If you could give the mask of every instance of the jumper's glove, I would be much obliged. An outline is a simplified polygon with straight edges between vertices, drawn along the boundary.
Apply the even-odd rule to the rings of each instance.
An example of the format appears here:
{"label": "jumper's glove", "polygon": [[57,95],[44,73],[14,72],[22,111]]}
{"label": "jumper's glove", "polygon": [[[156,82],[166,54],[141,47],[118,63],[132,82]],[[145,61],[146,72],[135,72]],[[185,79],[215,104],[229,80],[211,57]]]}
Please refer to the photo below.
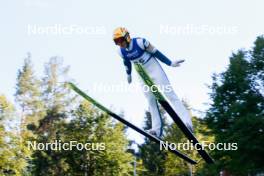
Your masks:
{"label": "jumper's glove", "polygon": [[132,76],[131,75],[127,75],[127,80],[129,84],[132,82]]}
{"label": "jumper's glove", "polygon": [[181,63],[182,63],[186,60],[174,60],[176,61],[172,61],[171,66],[174,67],[179,67]]}

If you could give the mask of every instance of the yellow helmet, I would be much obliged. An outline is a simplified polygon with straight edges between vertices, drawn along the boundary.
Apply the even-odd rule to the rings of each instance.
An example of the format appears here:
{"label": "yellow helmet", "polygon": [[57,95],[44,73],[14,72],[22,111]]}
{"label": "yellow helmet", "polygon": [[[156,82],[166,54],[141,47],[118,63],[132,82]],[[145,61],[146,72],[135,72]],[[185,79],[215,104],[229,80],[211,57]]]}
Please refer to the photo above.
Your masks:
{"label": "yellow helmet", "polygon": [[127,29],[123,27],[119,27],[115,29],[113,33],[113,39],[115,43],[116,44],[121,43],[119,42],[126,41],[128,43],[130,43],[131,39],[129,33]]}

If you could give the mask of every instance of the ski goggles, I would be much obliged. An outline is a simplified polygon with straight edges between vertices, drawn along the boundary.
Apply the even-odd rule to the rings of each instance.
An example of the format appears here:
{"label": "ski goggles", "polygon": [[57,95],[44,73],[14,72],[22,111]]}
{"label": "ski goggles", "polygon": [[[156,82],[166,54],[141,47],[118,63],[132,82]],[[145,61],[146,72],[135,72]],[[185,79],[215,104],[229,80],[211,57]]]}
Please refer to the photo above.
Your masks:
{"label": "ski goggles", "polygon": [[127,40],[124,38],[126,37],[121,37],[114,39],[115,44],[117,45],[122,43]]}

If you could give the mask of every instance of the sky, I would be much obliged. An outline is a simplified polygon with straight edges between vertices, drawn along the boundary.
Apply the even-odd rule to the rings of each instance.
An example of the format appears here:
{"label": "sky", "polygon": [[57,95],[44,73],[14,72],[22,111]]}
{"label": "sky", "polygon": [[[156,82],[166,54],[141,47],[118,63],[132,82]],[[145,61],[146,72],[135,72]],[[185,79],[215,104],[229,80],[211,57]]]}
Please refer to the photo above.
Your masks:
{"label": "sky", "polygon": [[[142,126],[144,112],[148,106],[142,91],[133,91],[138,81],[134,69],[132,77],[133,81],[132,85],[127,85],[125,69],[117,53],[117,49],[112,40],[112,32],[116,27],[123,26],[128,29],[132,37],[144,37],[162,52],[172,60],[181,59],[187,60],[181,67],[174,68],[162,65],[175,91],[179,97],[188,101],[192,108],[205,111],[210,100],[208,95],[210,91],[207,87],[211,82],[211,74],[222,72],[227,68],[231,54],[241,48],[250,49],[256,37],[264,33],[264,23],[259,20],[263,15],[264,2],[260,0],[235,0],[231,1],[225,0],[220,1],[204,0],[197,1],[191,0],[182,1],[174,0],[157,1],[153,0],[136,0],[129,2],[118,0],[109,1],[103,0],[92,1],[88,0],[2,0],[0,8],[0,19],[1,23],[0,34],[0,94],[6,95],[11,102],[15,103],[13,96],[15,92],[15,88],[17,73],[23,64],[23,60],[26,56],[27,52],[31,53],[35,72],[37,76],[43,75],[43,66],[53,56],[59,56],[63,58],[65,66],[70,66],[69,77],[75,80],[79,87],[86,90],[88,94],[106,106],[111,108],[117,112],[124,112],[127,119],[138,126]],[[133,90],[127,91],[108,90],[114,86],[122,86]],[[137,134],[130,131],[130,138],[136,138]]]}

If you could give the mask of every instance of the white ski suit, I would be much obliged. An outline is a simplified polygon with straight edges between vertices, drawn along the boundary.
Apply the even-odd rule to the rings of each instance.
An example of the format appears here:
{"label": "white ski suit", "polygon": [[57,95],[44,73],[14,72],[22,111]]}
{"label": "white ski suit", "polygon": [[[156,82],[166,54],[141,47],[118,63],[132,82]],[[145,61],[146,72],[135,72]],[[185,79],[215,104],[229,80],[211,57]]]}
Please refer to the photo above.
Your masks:
{"label": "white ski suit", "polygon": [[[126,71],[129,77],[131,77],[132,66],[131,63],[132,62],[141,64],[151,78],[159,89],[163,94],[172,106],[174,110],[189,129],[192,131],[192,123],[190,114],[181,101],[175,93],[165,73],[160,64],[157,60],[158,59],[167,65],[171,66],[172,62],[165,56],[149,43],[146,39],[142,38],[133,38],[129,44],[128,48],[121,48],[117,51],[119,51],[119,55],[123,58],[124,64],[126,67]],[[155,97],[151,91],[143,91],[148,101],[149,105],[149,110],[151,114],[152,126],[152,130],[156,132],[157,136],[162,136],[162,122],[160,113],[158,107],[157,101]],[[145,85],[142,79],[141,83],[143,87]]]}

